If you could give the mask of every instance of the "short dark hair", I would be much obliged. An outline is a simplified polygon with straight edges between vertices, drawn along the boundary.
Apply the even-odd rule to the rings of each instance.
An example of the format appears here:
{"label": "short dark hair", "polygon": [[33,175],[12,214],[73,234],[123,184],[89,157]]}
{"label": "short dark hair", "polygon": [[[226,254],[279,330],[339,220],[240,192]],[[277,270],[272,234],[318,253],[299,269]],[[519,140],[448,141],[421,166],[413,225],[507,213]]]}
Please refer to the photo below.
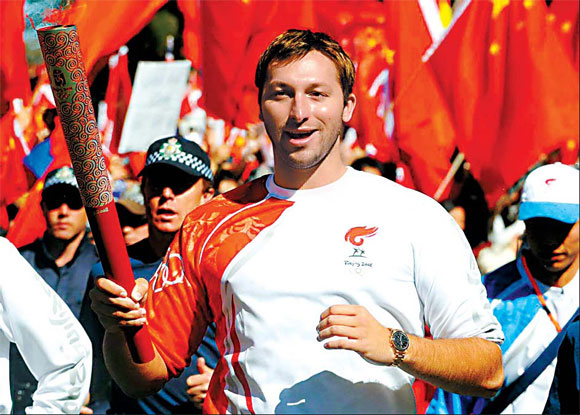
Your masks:
{"label": "short dark hair", "polygon": [[312,51],[317,51],[328,57],[334,64],[337,70],[338,76],[342,89],[345,104],[352,92],[355,79],[355,70],[353,62],[337,41],[336,41],[324,32],[313,32],[309,30],[290,29],[276,37],[270,44],[262,54],[257,65],[255,77],[255,84],[259,91],[258,98],[260,104],[269,66],[292,62],[303,57],[308,53]]}

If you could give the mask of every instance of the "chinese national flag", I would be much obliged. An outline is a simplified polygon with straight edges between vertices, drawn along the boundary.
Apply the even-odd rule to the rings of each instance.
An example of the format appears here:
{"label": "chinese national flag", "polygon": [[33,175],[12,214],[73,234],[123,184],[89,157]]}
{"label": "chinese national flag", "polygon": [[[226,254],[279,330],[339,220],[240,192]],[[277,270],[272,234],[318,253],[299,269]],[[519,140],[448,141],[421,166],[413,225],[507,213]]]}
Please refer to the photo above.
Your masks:
{"label": "chinese national flag", "polygon": [[576,70],[579,70],[579,56],[580,34],[580,2],[575,0],[553,0],[549,8],[549,12],[547,16],[548,23],[552,25],[554,31],[558,34],[564,45],[564,50],[568,52]]}
{"label": "chinese national flag", "polygon": [[109,153],[117,154],[123,126],[131,95],[132,90],[132,86],[128,68],[127,47],[123,46],[118,53],[110,57],[109,62],[109,77],[105,100],[107,107],[106,115],[107,115],[105,126],[102,132],[103,146]]}
{"label": "chinese national flag", "polygon": [[392,143],[389,128],[386,123],[389,100],[389,75],[392,68],[393,52],[387,39],[387,16],[385,7],[380,2],[367,0],[357,2],[343,1],[315,2],[316,29],[328,33],[338,41],[354,62],[357,72],[353,91],[357,99],[357,105],[349,125],[357,131],[358,145],[362,148],[372,145],[376,151],[373,157],[383,162],[396,160],[398,156],[397,148]]}
{"label": "chinese national flag", "polygon": [[[389,20],[392,24],[390,32],[394,46],[394,63],[393,111],[395,118],[395,140],[401,152],[401,156],[410,169],[413,181],[418,190],[430,196],[434,197],[451,166],[450,160],[456,145],[456,135],[447,104],[441,92],[431,69],[423,63],[422,57],[433,42],[425,20],[417,2],[405,1],[393,1],[385,4],[389,9]],[[438,195],[438,200],[444,199],[450,191],[450,186]]]}
{"label": "chinese national flag", "polygon": [[112,54],[128,41],[150,22],[157,11],[165,4],[167,0],[110,0],[105,1],[77,0],[69,7],[55,12],[46,18],[46,22],[62,24],[71,24],[76,26],[87,76],[90,73],[99,58]]}
{"label": "chinese national flag", "polygon": [[546,3],[541,1],[496,2],[472,1],[467,7],[428,61],[450,107],[457,133],[458,146],[470,163],[472,172],[482,185],[490,206],[534,164],[546,154],[559,149],[566,154],[578,152],[579,117],[579,83],[578,76],[560,39],[548,22]]}
{"label": "chinese national flag", "polygon": [[4,114],[8,110],[9,104],[13,99],[20,98],[26,103],[30,99],[31,91],[23,37],[25,25],[24,20],[24,0],[4,0],[0,2],[0,49],[1,53],[0,66],[0,81],[1,107],[0,114]]}

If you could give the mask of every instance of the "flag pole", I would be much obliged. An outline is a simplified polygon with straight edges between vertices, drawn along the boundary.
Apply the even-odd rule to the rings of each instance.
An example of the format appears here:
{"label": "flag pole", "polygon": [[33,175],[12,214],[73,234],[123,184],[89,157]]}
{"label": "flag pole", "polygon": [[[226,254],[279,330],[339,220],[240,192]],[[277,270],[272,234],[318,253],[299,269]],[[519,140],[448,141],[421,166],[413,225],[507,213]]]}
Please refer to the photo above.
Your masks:
{"label": "flag pole", "polygon": [[465,153],[459,152],[456,156],[446,175],[438,187],[433,197],[435,200],[439,201],[442,195],[445,191],[451,181],[461,165],[465,158]]}

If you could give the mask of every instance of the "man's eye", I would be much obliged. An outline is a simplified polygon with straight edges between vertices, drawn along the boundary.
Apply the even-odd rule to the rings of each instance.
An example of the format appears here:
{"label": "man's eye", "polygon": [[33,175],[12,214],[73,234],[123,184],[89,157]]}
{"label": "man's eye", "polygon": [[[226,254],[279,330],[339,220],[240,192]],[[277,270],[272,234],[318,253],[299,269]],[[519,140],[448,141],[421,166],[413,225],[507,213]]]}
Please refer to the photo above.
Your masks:
{"label": "man's eye", "polygon": [[316,97],[322,97],[327,95],[320,91],[313,91],[309,93],[311,94],[309,95]]}

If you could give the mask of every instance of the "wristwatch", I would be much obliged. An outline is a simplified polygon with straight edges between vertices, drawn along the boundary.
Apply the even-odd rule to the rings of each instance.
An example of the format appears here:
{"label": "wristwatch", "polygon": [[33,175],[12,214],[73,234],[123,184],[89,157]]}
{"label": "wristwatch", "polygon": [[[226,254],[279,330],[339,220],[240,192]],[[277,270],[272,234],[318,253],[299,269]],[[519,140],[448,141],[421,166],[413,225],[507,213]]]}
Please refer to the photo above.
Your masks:
{"label": "wristwatch", "polygon": [[405,356],[407,350],[410,344],[410,340],[406,333],[401,330],[395,329],[391,329],[390,344],[395,356],[392,366],[398,367],[403,360]]}

